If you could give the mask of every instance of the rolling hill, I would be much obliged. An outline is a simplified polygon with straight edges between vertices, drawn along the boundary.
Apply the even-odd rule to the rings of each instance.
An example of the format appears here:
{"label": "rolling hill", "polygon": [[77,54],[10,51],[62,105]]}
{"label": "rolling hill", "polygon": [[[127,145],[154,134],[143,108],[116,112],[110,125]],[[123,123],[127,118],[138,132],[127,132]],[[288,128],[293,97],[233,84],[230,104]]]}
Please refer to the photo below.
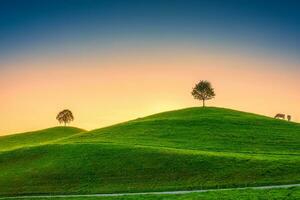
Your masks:
{"label": "rolling hill", "polygon": [[0,137],[0,151],[4,151],[25,147],[39,145],[55,141],[56,140],[76,134],[84,131],[85,130],[73,127],[53,127],[55,128],[50,128],[42,130],[36,131],[17,134],[5,136]]}
{"label": "rolling hill", "polygon": [[300,154],[300,124],[279,120],[263,116],[221,108],[211,108],[190,108],[174,111],[166,112],[135,120],[113,126],[79,134],[72,138],[69,142],[89,143],[106,142],[163,147],[211,151],[253,153],[290,154]]}
{"label": "rolling hill", "polygon": [[[181,110],[166,112],[91,131],[84,131],[80,129],[64,127],[51,129],[45,132],[39,132],[37,139],[23,143],[24,138],[27,138],[28,133],[9,136],[13,138],[11,145],[5,137],[0,139],[1,146],[0,150],[0,195],[40,194],[99,193],[150,191],[209,188],[218,187],[232,187],[244,185],[260,185],[300,183],[300,124],[277,120],[263,116],[221,108],[188,108]],[[59,129],[62,134],[53,133]]]}

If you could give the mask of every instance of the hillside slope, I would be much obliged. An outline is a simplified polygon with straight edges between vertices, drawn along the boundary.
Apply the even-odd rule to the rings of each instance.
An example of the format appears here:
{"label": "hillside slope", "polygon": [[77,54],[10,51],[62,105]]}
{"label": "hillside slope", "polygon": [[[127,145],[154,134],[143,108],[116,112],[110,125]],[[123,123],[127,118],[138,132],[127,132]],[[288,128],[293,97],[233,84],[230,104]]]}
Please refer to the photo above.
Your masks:
{"label": "hillside slope", "polygon": [[69,142],[95,143],[100,142],[107,142],[133,144],[152,146],[160,146],[184,149],[189,149],[227,152],[262,153],[287,154],[295,154],[300,155],[300,124],[274,119],[258,115],[221,108],[189,108],[180,110],[162,113],[124,123],[76,135]]}
{"label": "hillside slope", "polygon": [[40,145],[44,143],[50,142],[79,133],[84,131],[85,130],[73,127],[53,127],[55,128],[50,128],[42,130],[36,131],[17,134],[5,136],[0,137],[0,151],[5,151],[23,147],[36,145]]}
{"label": "hillside slope", "polygon": [[0,195],[38,194],[99,193],[131,192],[173,190],[194,189],[216,187],[235,187],[249,185],[287,184],[300,182],[300,159],[286,156],[276,156],[270,157],[242,155],[181,150],[158,148],[141,147],[107,144],[73,144],[57,145],[52,144],[11,151],[0,154]]}
{"label": "hillside slope", "polygon": [[[75,134],[71,133],[64,137],[57,138],[41,145],[28,146],[24,148],[10,148],[13,150],[0,151],[0,195],[40,194],[103,193],[195,189],[215,187],[230,187],[250,185],[268,185],[296,183],[300,183],[300,125],[253,114],[220,108],[190,108],[162,113],[100,129],[80,133],[80,128]],[[21,141],[18,135],[14,135],[16,141]]]}

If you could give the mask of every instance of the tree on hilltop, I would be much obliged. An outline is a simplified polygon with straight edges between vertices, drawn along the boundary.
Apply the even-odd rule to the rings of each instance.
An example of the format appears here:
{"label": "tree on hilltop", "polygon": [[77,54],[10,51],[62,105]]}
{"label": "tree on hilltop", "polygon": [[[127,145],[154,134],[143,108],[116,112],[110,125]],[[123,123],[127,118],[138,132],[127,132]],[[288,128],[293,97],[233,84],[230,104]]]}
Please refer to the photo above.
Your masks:
{"label": "tree on hilltop", "polygon": [[74,119],[73,115],[71,111],[67,109],[64,110],[58,113],[58,116],[57,114],[56,118],[59,122],[60,124],[63,123],[64,123],[65,127],[67,123],[69,123],[74,120]]}
{"label": "tree on hilltop", "polygon": [[204,108],[205,106],[205,101],[214,98],[215,96],[214,88],[212,87],[211,83],[205,80],[201,80],[200,82],[196,84],[194,88],[193,88],[191,93],[194,98],[202,101],[203,105]]}

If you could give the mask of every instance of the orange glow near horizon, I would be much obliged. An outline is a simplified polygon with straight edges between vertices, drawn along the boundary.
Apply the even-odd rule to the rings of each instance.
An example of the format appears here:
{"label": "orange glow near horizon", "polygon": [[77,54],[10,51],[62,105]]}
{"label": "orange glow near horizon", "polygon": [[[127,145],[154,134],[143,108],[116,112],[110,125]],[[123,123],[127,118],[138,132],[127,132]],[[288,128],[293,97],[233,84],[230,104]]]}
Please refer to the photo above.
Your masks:
{"label": "orange glow near horizon", "polygon": [[224,107],[266,115],[271,117],[280,112],[292,115],[294,121],[300,121],[299,92],[300,86],[299,71],[295,66],[299,64],[288,60],[281,61],[272,57],[260,58],[243,55],[238,56],[228,53],[197,51],[185,49],[181,51],[177,50],[130,53],[130,52],[119,54],[113,52],[103,57],[95,54],[88,56],[78,56],[38,58],[30,58],[26,60],[0,64],[6,69],[0,75],[0,96],[1,100],[0,109],[0,135],[34,130],[59,125],[54,116],[61,110],[67,108],[74,113],[75,120],[71,125],[90,130],[97,128],[163,111],[202,105],[193,99],[190,93],[194,84],[200,80],[210,80],[216,91],[216,98],[208,102],[208,106]]}

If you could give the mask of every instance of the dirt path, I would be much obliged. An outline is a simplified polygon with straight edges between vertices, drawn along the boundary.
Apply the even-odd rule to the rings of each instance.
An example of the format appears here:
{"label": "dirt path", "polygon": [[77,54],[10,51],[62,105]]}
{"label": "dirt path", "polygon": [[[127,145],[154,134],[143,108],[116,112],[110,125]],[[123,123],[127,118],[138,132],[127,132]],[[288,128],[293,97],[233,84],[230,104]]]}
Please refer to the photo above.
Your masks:
{"label": "dirt path", "polygon": [[196,190],[190,190],[172,191],[154,192],[150,192],[130,193],[124,193],[104,194],[82,194],[62,195],[41,195],[25,196],[5,197],[0,197],[1,200],[8,199],[23,199],[32,198],[36,199],[43,198],[64,198],[85,197],[108,197],[121,196],[150,195],[174,194],[181,194],[196,193],[200,193],[214,191],[222,191],[235,190],[256,189],[268,189],[281,188],[300,187],[300,184],[290,184],[288,185],[282,185],[262,186],[253,187],[233,188],[216,189]]}

